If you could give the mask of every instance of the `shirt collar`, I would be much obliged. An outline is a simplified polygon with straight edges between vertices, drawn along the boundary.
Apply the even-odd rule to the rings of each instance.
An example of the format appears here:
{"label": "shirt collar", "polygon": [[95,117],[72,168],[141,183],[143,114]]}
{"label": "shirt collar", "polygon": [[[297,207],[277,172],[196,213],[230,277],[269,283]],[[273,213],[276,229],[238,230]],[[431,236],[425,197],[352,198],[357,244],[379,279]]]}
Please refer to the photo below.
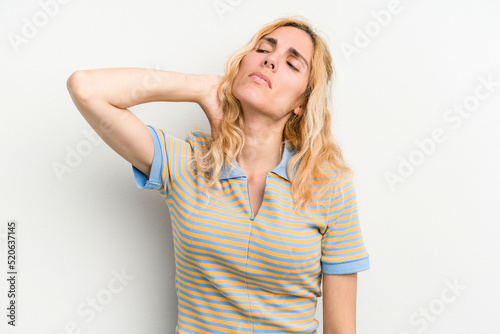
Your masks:
{"label": "shirt collar", "polygon": [[[289,181],[290,181],[288,175],[287,168],[289,160],[297,153],[293,150],[289,150],[287,143],[285,141],[284,150],[280,164],[271,171],[272,173],[276,174]],[[245,177],[246,176],[236,161],[235,161],[233,166],[225,164],[222,169],[218,180],[227,179]]]}

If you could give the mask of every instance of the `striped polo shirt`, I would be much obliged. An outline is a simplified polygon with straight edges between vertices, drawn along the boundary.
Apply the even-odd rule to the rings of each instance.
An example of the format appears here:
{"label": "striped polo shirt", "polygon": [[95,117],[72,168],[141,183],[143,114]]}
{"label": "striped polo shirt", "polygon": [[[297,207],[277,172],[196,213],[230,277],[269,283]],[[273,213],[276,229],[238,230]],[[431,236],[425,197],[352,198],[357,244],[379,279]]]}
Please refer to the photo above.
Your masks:
{"label": "striped polo shirt", "polygon": [[205,152],[205,139],[200,132],[191,132],[185,141],[166,135],[162,129],[148,126],[154,141],[154,156],[149,179],[133,166],[135,182],[140,189],[155,189],[165,198],[170,210],[174,243],[176,270],[175,282],[178,299],[178,316],[176,333],[315,333],[319,322],[314,318],[318,298],[321,294],[321,274],[347,274],[369,269],[369,257],[364,245],[359,223],[355,189],[351,179],[343,179],[336,170],[326,170],[332,179],[332,186],[320,199],[318,205],[312,206],[307,211],[294,209],[291,193],[291,185],[287,170],[287,163],[294,154],[286,145],[279,165],[267,174],[263,201],[257,214],[252,213],[248,192],[248,179],[236,163],[234,168],[225,167],[220,175],[221,190],[217,195],[206,196],[204,174],[193,167],[192,158]]}

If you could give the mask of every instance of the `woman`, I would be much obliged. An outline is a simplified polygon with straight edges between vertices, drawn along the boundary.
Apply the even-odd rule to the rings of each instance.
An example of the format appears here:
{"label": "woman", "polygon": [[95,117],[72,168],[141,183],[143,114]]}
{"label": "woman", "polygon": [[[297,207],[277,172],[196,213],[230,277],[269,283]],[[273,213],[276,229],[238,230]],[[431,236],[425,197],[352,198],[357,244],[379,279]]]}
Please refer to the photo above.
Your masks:
{"label": "woman", "polygon": [[[138,187],[158,190],[169,205],[174,235],[178,305],[177,333],[315,333],[319,323],[314,317],[318,297],[323,293],[323,315],[324,333],[355,333],[357,272],[368,269],[369,263],[358,220],[355,190],[339,149],[331,139],[328,106],[329,85],[333,72],[330,53],[321,38],[302,20],[289,18],[276,21],[262,28],[247,45],[228,59],[224,76],[190,75],[158,70],[134,69],[101,69],[75,72],[68,80],[68,89],[77,107],[88,122],[111,148],[132,164]],[[167,135],[163,130],[145,125],[126,108],[151,101],[188,101],[198,103],[208,118],[212,131],[211,137],[192,131],[185,142]]]}

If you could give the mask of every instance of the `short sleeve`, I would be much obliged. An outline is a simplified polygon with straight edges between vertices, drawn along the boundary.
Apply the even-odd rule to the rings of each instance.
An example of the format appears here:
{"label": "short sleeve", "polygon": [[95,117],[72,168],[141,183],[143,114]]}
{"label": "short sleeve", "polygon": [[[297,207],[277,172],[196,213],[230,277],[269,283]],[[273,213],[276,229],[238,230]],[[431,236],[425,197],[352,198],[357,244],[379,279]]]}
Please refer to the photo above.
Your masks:
{"label": "short sleeve", "polygon": [[[184,172],[188,167],[193,151],[191,141],[185,141],[165,134],[164,130],[153,127],[148,125],[147,127],[151,134],[154,144],[154,155],[151,167],[149,178],[134,166],[132,165],[135,182],[138,188],[143,189],[149,189],[156,190],[166,197],[169,193],[172,184],[178,175]],[[192,134],[188,137],[191,138]]]}
{"label": "short sleeve", "polygon": [[322,270],[324,274],[348,274],[366,270],[370,268],[369,255],[365,247],[358,216],[356,193],[352,179],[348,176],[339,176],[339,180],[333,192],[329,209],[329,216],[326,230],[322,238],[322,254],[321,258],[322,266]]}

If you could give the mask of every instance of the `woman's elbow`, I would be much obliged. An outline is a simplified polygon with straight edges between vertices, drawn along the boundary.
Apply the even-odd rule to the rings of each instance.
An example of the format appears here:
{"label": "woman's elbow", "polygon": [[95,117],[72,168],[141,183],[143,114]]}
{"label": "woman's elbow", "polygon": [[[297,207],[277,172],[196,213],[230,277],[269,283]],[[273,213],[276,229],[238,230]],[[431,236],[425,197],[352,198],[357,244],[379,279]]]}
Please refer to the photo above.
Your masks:
{"label": "woman's elbow", "polygon": [[87,99],[89,95],[88,71],[84,70],[80,70],[73,72],[67,80],[66,85],[67,89],[71,96],[73,100],[83,101]]}

